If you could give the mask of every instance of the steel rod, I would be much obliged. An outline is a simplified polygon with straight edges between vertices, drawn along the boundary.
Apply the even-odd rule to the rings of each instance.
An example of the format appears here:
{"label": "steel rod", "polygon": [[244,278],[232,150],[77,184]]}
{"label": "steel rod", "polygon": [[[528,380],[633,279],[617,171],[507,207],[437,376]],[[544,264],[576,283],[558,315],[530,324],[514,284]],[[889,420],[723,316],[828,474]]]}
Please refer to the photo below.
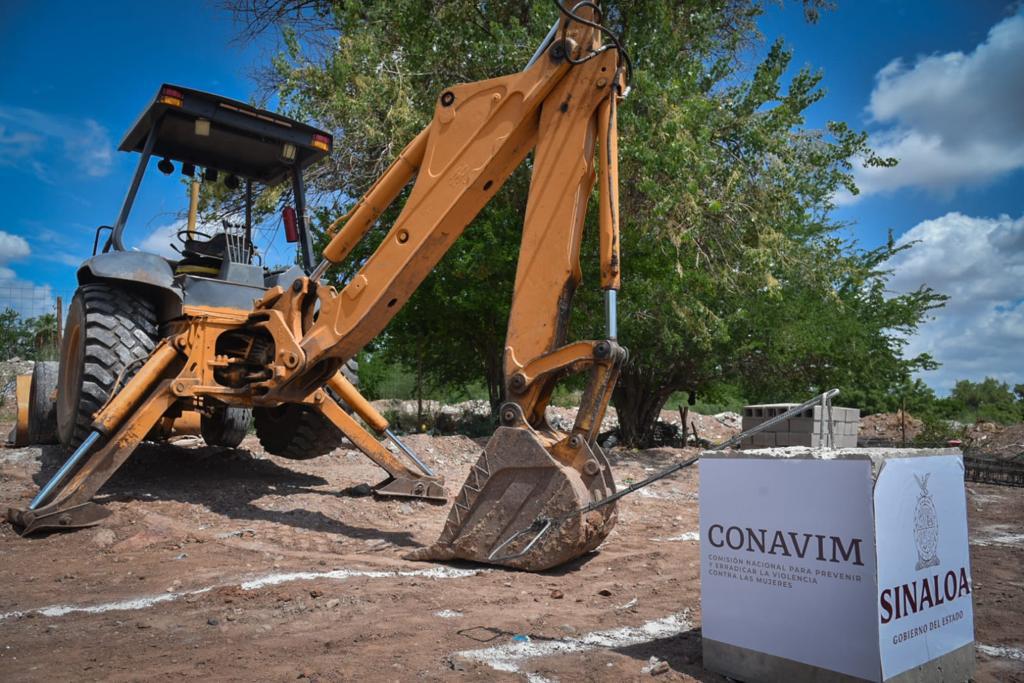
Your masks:
{"label": "steel rod", "polygon": [[556,20],[547,34],[535,51],[523,70],[524,71],[530,68],[540,57],[545,51],[551,43],[560,25],[560,19],[556,19]]}
{"label": "steel rod", "polygon": [[430,477],[436,476],[432,469],[428,466],[407,446],[389,429],[385,429],[384,433],[404,454],[412,460],[423,473]]}
{"label": "steel rod", "polygon": [[101,435],[99,431],[92,431],[58,471],[37,494],[28,506],[28,510],[35,510],[47,500],[52,493],[64,480],[68,475],[79,463],[89,451]]}
{"label": "steel rod", "polygon": [[605,307],[607,327],[607,336],[609,340],[617,340],[617,290],[608,288],[605,292]]}

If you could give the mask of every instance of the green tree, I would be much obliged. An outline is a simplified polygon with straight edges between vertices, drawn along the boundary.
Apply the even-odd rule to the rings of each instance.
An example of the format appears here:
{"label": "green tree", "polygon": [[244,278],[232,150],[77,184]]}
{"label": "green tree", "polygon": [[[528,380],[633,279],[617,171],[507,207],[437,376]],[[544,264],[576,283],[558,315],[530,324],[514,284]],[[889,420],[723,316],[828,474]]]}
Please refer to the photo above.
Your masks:
{"label": "green tree", "polygon": [[963,421],[986,420],[1007,424],[1019,422],[1024,419],[1024,406],[1015,397],[1008,384],[987,376],[982,382],[974,382],[967,380],[957,381],[949,397],[941,403],[947,417]]}
{"label": "green tree", "polygon": [[[852,164],[892,165],[870,153],[865,135],[837,122],[820,131],[805,128],[804,111],[824,96],[818,73],[802,68],[783,85],[793,55],[777,41],[751,70],[744,57],[760,44],[755,22],[765,4],[756,0],[687,0],[671,3],[625,0],[607,5],[604,21],[623,37],[637,64],[632,93],[620,109],[621,201],[624,274],[619,335],[632,354],[613,398],[627,442],[644,443],[664,402],[676,390],[705,394],[728,382],[754,396],[790,397],[838,383],[859,399],[889,391],[932,362],[926,357],[902,359],[903,340],[942,298],[927,289],[898,298],[886,294],[884,262],[893,249],[864,251],[836,236],[842,226],[829,217],[838,191],[854,192]],[[250,35],[276,26],[285,46],[264,74],[263,85],[297,118],[313,119],[336,133],[334,157],[315,172],[310,182],[323,201],[320,226],[344,212],[382,172],[406,142],[429,121],[436,94],[452,83],[487,78],[519,70],[556,16],[554,3],[540,0],[481,4],[472,0],[367,2],[278,0],[230,0]],[[503,400],[502,351],[528,176],[521,167],[380,338],[376,350],[431,374],[434,385],[466,385],[483,379],[494,406]],[[592,228],[584,247],[585,283],[578,293],[573,336],[590,339],[603,335],[603,315],[596,285],[596,237]],[[344,283],[389,225],[393,211],[335,276]],[[804,2],[810,19],[828,3]]]}
{"label": "green tree", "polygon": [[57,321],[55,315],[51,314],[25,318],[13,309],[8,308],[0,312],[0,359],[19,358],[29,360],[46,360],[55,359],[58,355],[56,340]]}

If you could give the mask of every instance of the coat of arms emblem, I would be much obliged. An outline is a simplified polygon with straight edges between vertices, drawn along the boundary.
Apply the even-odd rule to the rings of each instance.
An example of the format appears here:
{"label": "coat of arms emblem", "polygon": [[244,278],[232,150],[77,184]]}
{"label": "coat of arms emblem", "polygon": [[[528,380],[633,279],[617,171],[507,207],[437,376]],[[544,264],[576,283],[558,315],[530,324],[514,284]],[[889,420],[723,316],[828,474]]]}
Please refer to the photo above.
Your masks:
{"label": "coat of arms emblem", "polygon": [[936,509],[927,487],[930,473],[921,477],[914,475],[920,489],[914,513],[914,538],[918,556],[916,571],[940,564],[937,553],[938,545],[938,521]]}

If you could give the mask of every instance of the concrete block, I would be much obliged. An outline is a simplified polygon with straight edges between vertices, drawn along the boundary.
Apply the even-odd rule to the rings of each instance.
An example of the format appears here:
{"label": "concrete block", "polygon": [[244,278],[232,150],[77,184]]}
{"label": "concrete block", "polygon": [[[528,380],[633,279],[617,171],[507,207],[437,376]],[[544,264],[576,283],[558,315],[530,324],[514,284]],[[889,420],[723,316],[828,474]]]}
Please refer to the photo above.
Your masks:
{"label": "concrete block", "polygon": [[803,417],[796,417],[787,421],[788,427],[788,431],[802,433],[810,433],[818,430],[819,426],[819,422],[813,418]]}
{"label": "concrete block", "polygon": [[771,433],[762,432],[753,435],[753,443],[755,447],[773,447],[776,445],[775,434]]}
{"label": "concrete block", "polygon": [[750,429],[764,422],[764,418],[752,417],[744,416],[742,419],[742,430],[745,431]]}
{"label": "concrete block", "polygon": [[[703,662],[705,669],[718,672],[740,681],[788,681],[794,683],[818,683],[824,681],[839,683],[863,682],[862,678],[851,676],[789,659],[747,649],[739,646],[704,638],[702,642],[703,650]],[[975,644],[971,642],[929,662],[887,679],[885,683],[958,683],[970,681],[975,669]]]}

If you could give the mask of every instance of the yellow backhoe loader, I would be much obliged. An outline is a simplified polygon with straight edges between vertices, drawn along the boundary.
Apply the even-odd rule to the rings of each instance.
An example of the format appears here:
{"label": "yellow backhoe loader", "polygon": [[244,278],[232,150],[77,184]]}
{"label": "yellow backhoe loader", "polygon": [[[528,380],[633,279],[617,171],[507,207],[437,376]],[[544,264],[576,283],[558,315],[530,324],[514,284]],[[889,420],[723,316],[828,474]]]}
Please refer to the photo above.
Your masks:
{"label": "yellow backhoe loader", "polygon": [[[595,441],[627,350],[616,342],[616,294],[620,284],[616,108],[626,89],[630,65],[619,41],[601,23],[596,4],[582,1],[571,10],[562,6],[560,17],[523,71],[502,77],[452,86],[438,95],[432,120],[348,213],[331,226],[332,237],[315,269],[267,289],[251,308],[187,304],[129,380],[98,410],[78,448],[28,506],[7,516],[23,532],[93,525],[108,513],[89,500],[166,414],[184,410],[246,408],[275,411],[298,406],[330,423],[390,475],[380,490],[407,495],[443,496],[442,482],[406,448],[401,450],[416,467],[390,453],[377,438],[390,435],[389,425],[339,371],[382,330],[483,207],[530,152],[534,155],[504,357],[508,401],[500,409],[500,424],[456,497],[440,539],[410,557],[423,560],[467,559],[538,571],[556,566],[599,546],[616,521],[614,504],[577,511],[616,492],[609,464]],[[596,181],[599,189],[600,285],[606,294],[607,338],[569,342],[566,338],[573,295],[581,279],[579,255],[586,210]],[[343,261],[411,181],[408,199],[381,244],[339,291],[320,282],[329,267]],[[544,415],[556,383],[571,373],[588,373],[576,422],[567,433],[550,427]],[[516,534],[541,519],[561,519],[557,529],[531,540]],[[358,415],[374,434],[362,427],[342,405]],[[181,91],[177,107],[186,106],[190,93]]]}

